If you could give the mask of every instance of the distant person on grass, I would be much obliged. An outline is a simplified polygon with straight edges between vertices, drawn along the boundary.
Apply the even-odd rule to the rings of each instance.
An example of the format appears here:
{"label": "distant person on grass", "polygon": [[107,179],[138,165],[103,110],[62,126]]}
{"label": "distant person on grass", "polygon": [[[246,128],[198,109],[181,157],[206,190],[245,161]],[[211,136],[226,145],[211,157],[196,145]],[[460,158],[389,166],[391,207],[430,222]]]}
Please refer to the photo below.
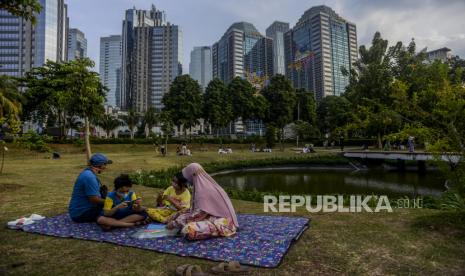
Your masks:
{"label": "distant person on grass", "polygon": [[146,208],[141,205],[141,199],[137,197],[136,193],[131,190],[132,182],[128,175],[123,174],[114,179],[114,190],[108,194],[105,200],[103,210],[96,222],[103,227],[106,231],[114,227],[131,227],[136,225],[145,224],[145,220],[147,216],[145,212]]}
{"label": "distant person on grass", "polygon": [[73,191],[69,205],[69,214],[72,220],[79,223],[90,222],[96,222],[97,219],[101,212],[106,194],[106,186],[102,186],[97,176],[105,170],[107,165],[113,163],[106,156],[100,153],[97,153],[93,155],[89,161],[89,167],[80,173],[74,185]]}

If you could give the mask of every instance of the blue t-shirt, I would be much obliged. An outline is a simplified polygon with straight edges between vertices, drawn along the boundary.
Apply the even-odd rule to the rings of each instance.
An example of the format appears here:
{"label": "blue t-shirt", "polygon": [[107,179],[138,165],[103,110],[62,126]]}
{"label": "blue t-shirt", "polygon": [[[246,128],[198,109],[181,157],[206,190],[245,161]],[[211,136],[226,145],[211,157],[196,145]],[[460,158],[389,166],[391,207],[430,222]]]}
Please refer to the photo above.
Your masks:
{"label": "blue t-shirt", "polygon": [[74,185],[73,191],[69,205],[69,213],[72,218],[78,217],[87,211],[91,210],[95,208],[101,208],[101,206],[94,204],[90,202],[88,197],[93,196],[100,196],[100,183],[96,175],[92,172],[90,168],[87,168],[79,175]]}
{"label": "blue t-shirt", "polygon": [[124,201],[131,201],[131,203],[125,208],[121,209],[117,209],[117,211],[111,216],[116,219],[121,219],[127,216],[134,214],[132,207],[133,202],[137,199],[136,195],[133,191],[129,191],[127,195],[122,199],[119,198],[116,191],[113,191],[108,193],[106,198],[105,199],[104,206],[101,214],[103,215],[104,211],[108,211],[110,210]]}

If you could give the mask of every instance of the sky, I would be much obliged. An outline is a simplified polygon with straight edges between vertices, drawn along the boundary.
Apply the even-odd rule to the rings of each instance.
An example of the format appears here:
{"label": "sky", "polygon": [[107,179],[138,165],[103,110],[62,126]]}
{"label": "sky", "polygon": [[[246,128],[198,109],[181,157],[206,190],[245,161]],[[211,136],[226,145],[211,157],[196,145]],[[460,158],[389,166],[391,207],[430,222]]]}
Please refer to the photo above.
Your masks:
{"label": "sky", "polygon": [[100,37],[121,34],[123,18],[126,10],[132,8],[148,10],[153,3],[159,10],[165,11],[167,19],[171,24],[179,25],[183,32],[183,73],[188,73],[191,49],[196,46],[210,46],[220,39],[229,26],[235,22],[244,21],[252,23],[264,36],[266,28],[276,20],[290,23],[292,28],[305,11],[314,6],[323,4],[329,6],[345,19],[356,24],[359,45],[369,45],[376,30],[393,46],[398,40],[408,44],[414,37],[418,51],[426,47],[430,50],[446,47],[452,49],[452,54],[465,58],[465,0],[315,0],[311,1],[301,0],[65,0],[68,6],[68,15],[70,19],[70,28],[77,28],[84,32],[88,42],[88,56],[96,62],[96,71],[98,71],[100,45]]}

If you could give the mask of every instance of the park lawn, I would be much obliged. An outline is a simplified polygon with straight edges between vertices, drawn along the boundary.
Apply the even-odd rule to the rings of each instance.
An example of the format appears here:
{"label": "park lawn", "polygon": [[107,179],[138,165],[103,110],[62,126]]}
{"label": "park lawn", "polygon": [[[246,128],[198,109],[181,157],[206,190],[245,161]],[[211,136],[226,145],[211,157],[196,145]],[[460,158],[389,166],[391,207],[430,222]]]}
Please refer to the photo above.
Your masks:
{"label": "park lawn", "polygon": [[[465,273],[465,214],[426,209],[395,209],[393,213],[320,213],[312,214],[302,211],[291,215],[307,216],[312,219],[311,226],[291,248],[280,266],[275,269],[252,268],[253,275],[382,274],[426,274],[461,275]],[[43,236],[11,230],[1,227],[0,232],[0,247],[2,254],[0,261],[0,274],[55,275],[71,274],[162,275],[173,275],[176,266],[187,263],[199,265],[205,270],[217,263],[209,261],[183,257],[103,243]],[[7,152],[4,173],[0,178],[0,223],[4,225],[10,220],[33,213],[51,216],[66,212],[69,199],[75,178],[84,167],[85,156],[81,148],[68,145],[57,145],[53,148],[63,154],[59,160],[50,159],[50,154],[34,153],[14,148]],[[215,146],[211,146],[209,152],[197,152],[194,145],[194,157],[175,157],[171,146],[170,153],[165,159],[155,152],[154,147],[149,145],[95,145],[92,151],[106,153],[114,162],[102,176],[102,182],[110,186],[112,179],[121,172],[129,172],[141,169],[159,169],[196,162],[205,163],[212,161],[295,156],[293,151],[266,153],[252,153],[247,151],[245,146],[233,146],[234,153],[230,155],[217,155]],[[263,204],[233,200],[234,207],[241,213],[263,213]],[[158,190],[142,186],[134,186],[135,190],[145,199],[145,203],[151,202]]]}

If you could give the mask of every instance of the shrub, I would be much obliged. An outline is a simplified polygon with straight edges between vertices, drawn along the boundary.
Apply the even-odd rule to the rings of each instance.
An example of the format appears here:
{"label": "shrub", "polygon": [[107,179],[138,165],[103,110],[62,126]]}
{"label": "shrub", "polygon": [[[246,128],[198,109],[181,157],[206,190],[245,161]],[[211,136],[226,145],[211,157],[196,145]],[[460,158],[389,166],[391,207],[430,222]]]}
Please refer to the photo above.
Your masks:
{"label": "shrub", "polygon": [[43,152],[49,152],[50,148],[47,143],[51,141],[50,137],[46,135],[40,135],[33,131],[34,130],[29,130],[28,132],[22,135],[22,137],[18,138],[16,141],[19,145],[32,151]]}

